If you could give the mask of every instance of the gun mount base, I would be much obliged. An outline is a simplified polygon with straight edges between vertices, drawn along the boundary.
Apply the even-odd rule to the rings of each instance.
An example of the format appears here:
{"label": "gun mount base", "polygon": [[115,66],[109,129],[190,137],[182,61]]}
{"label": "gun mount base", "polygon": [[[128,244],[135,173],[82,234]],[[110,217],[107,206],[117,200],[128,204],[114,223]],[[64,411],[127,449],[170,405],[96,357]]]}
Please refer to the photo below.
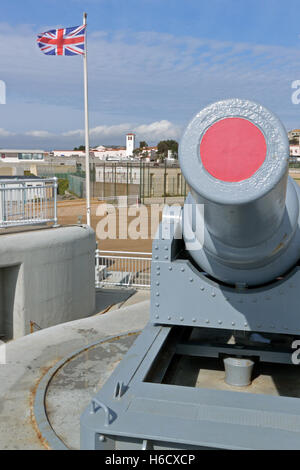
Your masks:
{"label": "gun mount base", "polygon": [[[293,351],[288,340],[277,335],[269,336],[269,342],[253,342],[250,337],[234,336],[231,331],[161,326],[149,323],[107,382],[93,400],[94,406],[87,409],[81,419],[81,448],[98,450],[125,449],[202,449],[206,448],[225,449],[300,449],[300,399],[281,389],[280,367],[285,379],[289,369],[293,381],[298,372],[291,360]],[[223,358],[236,356],[248,358],[256,362],[253,385],[241,389],[228,386],[224,381]],[[259,376],[264,375],[268,370],[278,392],[281,396],[269,395],[270,389],[259,386]],[[219,370],[219,374],[212,389],[207,388],[209,380],[207,374],[201,375],[204,369]],[[198,364],[198,374],[191,367],[185,371],[187,364]],[[122,384],[122,394],[116,394],[117,384]],[[298,392],[300,398],[300,382]]]}

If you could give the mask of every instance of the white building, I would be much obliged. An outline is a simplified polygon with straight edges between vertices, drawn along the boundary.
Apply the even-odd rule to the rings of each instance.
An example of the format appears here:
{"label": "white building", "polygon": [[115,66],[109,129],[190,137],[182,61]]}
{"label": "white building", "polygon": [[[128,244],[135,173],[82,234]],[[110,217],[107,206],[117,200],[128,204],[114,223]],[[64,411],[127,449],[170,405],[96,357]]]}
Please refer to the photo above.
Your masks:
{"label": "white building", "polygon": [[100,146],[93,149],[92,150],[94,156],[99,158],[100,160],[117,161],[124,159],[126,159],[126,151],[125,147],[112,148],[102,147],[104,146]]}
{"label": "white building", "polygon": [[135,134],[131,133],[127,133],[129,134],[126,134],[126,157],[130,157],[133,156],[133,152],[135,148]]}
{"label": "white building", "polygon": [[290,145],[290,156],[293,157],[300,157],[300,145]]}
{"label": "white building", "polygon": [[85,157],[85,151],[77,150],[54,150],[48,154],[51,156],[58,157]]}
{"label": "white building", "polygon": [[44,161],[46,152],[42,150],[28,150],[20,149],[22,150],[14,149],[0,149],[0,155],[2,163],[20,163],[29,161],[34,162]]}
{"label": "white building", "polygon": [[[135,147],[135,134],[130,133],[126,135],[126,148],[121,146],[119,147],[106,147],[101,145],[97,147],[90,149],[90,155],[98,158],[104,161],[116,161],[125,160],[133,156],[133,151]],[[85,151],[75,150],[54,150],[48,155],[55,157],[85,157]]]}
{"label": "white building", "polygon": [[300,136],[300,129],[295,129],[290,131],[289,130],[288,135],[289,139],[299,138]]}
{"label": "white building", "polygon": [[142,148],[139,155],[137,156],[145,162],[152,162],[157,160],[157,147],[153,146],[151,147],[146,147]]}
{"label": "white building", "polygon": [[127,182],[130,184],[140,184],[140,170],[139,166],[135,167],[131,167],[129,173],[126,166],[115,166],[114,168],[111,166],[100,166],[96,168],[96,182],[114,183],[113,182],[126,184]]}
{"label": "white building", "polygon": [[[19,211],[24,208],[25,209],[25,202],[33,201],[40,198],[45,199],[46,194],[51,190],[46,188],[41,178],[34,176],[0,176],[0,184],[2,191],[0,191],[0,220],[3,220],[3,211],[12,211],[15,215],[20,216]],[[16,203],[16,205],[10,205],[7,209],[6,205],[11,203]]]}

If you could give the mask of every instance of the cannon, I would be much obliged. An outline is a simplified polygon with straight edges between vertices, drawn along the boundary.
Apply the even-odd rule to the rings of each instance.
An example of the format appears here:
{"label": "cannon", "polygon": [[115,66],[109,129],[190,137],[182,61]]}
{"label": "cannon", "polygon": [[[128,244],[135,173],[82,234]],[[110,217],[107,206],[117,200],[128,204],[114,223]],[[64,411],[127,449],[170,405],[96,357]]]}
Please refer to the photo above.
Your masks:
{"label": "cannon", "polygon": [[202,111],[191,121],[182,138],[179,155],[182,172],[190,187],[190,193],[186,201],[183,213],[187,217],[183,236],[187,241],[199,235],[193,231],[193,213],[197,214],[195,206],[204,204],[203,228],[200,219],[200,236],[204,237],[203,243],[198,239],[200,247],[189,251],[198,266],[209,274],[220,281],[230,284],[262,285],[273,280],[290,269],[298,261],[300,248],[299,227],[299,187],[288,175],[289,144],[285,129],[277,118],[263,107],[248,101],[228,100],[211,105]]}
{"label": "cannon", "polygon": [[81,449],[282,449],[300,449],[300,388],[296,347],[300,345],[300,329],[299,300],[300,280],[299,187],[288,175],[289,146],[286,131],[277,117],[260,104],[240,99],[231,99],[212,104],[197,114],[187,127],[180,142],[179,158],[182,171],[190,190],[183,207],[165,207],[162,220],[153,244],[151,287],[150,321],[106,383],[93,399],[81,418]]}

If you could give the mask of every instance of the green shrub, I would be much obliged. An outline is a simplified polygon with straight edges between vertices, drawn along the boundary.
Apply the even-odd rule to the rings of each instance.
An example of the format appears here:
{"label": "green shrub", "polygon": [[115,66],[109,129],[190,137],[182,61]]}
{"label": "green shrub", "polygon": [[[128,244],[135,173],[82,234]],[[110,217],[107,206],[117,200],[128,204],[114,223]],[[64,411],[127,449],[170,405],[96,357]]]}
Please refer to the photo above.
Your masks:
{"label": "green shrub", "polygon": [[59,179],[58,180],[58,194],[62,196],[65,194],[66,190],[68,190],[69,186],[69,183],[67,179],[63,179],[61,178]]}

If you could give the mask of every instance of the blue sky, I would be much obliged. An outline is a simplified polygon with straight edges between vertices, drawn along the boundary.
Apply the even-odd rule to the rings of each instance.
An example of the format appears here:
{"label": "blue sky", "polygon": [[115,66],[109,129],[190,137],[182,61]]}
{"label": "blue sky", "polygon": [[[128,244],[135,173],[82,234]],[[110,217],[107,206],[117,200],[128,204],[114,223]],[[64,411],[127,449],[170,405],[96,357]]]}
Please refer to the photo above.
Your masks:
{"label": "blue sky", "polygon": [[68,148],[83,143],[83,94],[82,57],[47,57],[40,53],[35,42],[36,34],[51,28],[81,24],[83,10],[88,12],[88,43],[91,144],[124,144],[124,133],[135,130],[138,139],[154,143],[163,138],[179,138],[184,127],[194,114],[210,102],[230,97],[248,98],[261,102],[279,115],[287,129],[300,126],[300,105],[291,104],[292,82],[300,79],[300,47],[299,0],[149,0],[1,0],[0,14],[0,79],[5,81],[7,88],[7,104],[0,106],[0,147]]}

